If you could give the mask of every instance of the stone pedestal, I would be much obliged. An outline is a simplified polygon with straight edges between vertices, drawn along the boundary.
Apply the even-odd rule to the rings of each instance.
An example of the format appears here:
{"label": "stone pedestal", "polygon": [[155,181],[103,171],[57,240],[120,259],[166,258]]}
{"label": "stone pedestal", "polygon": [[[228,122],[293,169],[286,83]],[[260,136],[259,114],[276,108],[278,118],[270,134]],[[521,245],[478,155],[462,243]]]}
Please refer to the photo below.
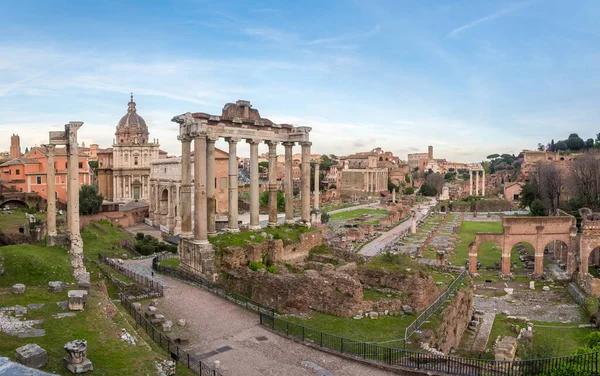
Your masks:
{"label": "stone pedestal", "polygon": [[14,354],[17,362],[31,368],[40,368],[46,365],[48,361],[47,352],[42,348],[36,344],[28,344],[23,346],[16,349]]}
{"label": "stone pedestal", "polygon": [[311,223],[314,224],[321,224],[321,220],[322,212],[319,210],[312,210],[311,213]]}
{"label": "stone pedestal", "polygon": [[68,354],[64,359],[65,366],[73,373],[78,374],[87,372],[93,370],[92,362],[87,358],[87,341],[83,340],[76,340],[66,344],[64,347]]}
{"label": "stone pedestal", "polygon": [[26,287],[24,284],[16,284],[12,286],[12,293],[17,295],[24,294]]}
{"label": "stone pedestal", "polygon": [[53,293],[58,293],[63,291],[66,284],[64,283],[66,282],[56,281],[52,281],[48,283],[48,290]]}
{"label": "stone pedestal", "polygon": [[416,216],[414,212],[411,218],[411,234],[415,234],[417,230],[416,222]]}
{"label": "stone pedestal", "polygon": [[68,293],[68,306],[70,310],[75,311],[79,311],[84,310],[86,304],[88,293],[86,290],[70,290]]}
{"label": "stone pedestal", "polygon": [[186,271],[211,277],[215,267],[215,252],[210,243],[198,243],[191,239],[180,239],[180,243],[179,245],[180,249],[179,253],[180,257],[180,267]]}

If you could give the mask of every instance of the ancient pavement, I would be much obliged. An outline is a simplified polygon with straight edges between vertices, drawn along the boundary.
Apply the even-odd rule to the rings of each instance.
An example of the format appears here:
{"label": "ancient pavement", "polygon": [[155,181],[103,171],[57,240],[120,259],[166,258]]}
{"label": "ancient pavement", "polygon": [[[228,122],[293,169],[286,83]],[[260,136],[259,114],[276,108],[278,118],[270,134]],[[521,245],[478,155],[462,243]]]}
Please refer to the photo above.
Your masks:
{"label": "ancient pavement", "polygon": [[[209,364],[213,364],[217,360],[221,361],[219,371],[226,375],[288,375],[293,376],[327,374],[315,372],[314,364],[329,372],[335,376],[350,375],[393,375],[381,370],[310,348],[272,333],[259,325],[258,316],[201,289],[168,277],[161,277],[169,286],[164,290],[165,296],[159,300],[158,309],[166,318],[175,322],[180,318],[187,319],[186,333],[189,337],[191,343],[188,348],[193,354]],[[143,264],[149,270],[152,260],[127,261],[138,265],[134,267],[139,271]],[[217,349],[224,349],[227,345],[232,349],[217,354],[211,352]]]}
{"label": "ancient pavement", "polygon": [[[411,220],[410,219],[406,221],[379,236],[369,243],[362,247],[358,253],[367,256],[374,256],[378,254],[400,234],[410,228],[411,224]],[[433,206],[438,202],[434,199],[427,204],[417,206],[417,221],[424,217],[431,206]]]}

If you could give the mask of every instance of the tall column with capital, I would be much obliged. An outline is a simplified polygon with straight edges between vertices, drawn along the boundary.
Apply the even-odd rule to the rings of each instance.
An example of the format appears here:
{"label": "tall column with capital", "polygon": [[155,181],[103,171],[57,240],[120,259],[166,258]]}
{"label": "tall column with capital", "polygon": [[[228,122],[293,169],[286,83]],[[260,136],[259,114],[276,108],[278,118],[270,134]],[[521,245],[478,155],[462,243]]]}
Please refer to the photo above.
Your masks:
{"label": "tall column with capital", "polygon": [[320,168],[319,163],[315,164],[314,183],[314,204],[313,206],[315,211],[319,211],[319,202],[320,198],[319,196],[320,182],[319,180]]}
{"label": "tall column with capital", "polygon": [[258,154],[258,145],[260,141],[249,139],[247,141],[250,145],[250,162],[249,160],[250,175],[250,229],[255,230],[260,229],[259,218],[259,177]]}
{"label": "tall column with capital", "polygon": [[[191,138],[187,136],[180,137],[182,147],[181,168],[181,175],[182,177],[180,198],[181,204],[181,238],[193,238],[192,225],[192,214],[191,207],[192,209],[191,161]],[[157,195],[157,205],[158,207],[158,193]]]}
{"label": "tall column with capital", "polygon": [[485,196],[485,170],[483,170],[482,175],[482,196]]}
{"label": "tall column with capital", "polygon": [[174,190],[175,194],[175,223],[173,233],[177,234],[181,233],[181,184],[176,182]]}
{"label": "tall column with capital", "polygon": [[216,186],[215,177],[215,142],[218,138],[208,137],[207,140],[207,201],[207,226],[208,236],[212,236],[216,235],[216,207],[215,184]]}
{"label": "tall column with capital", "polygon": [[268,203],[269,211],[269,215],[268,226],[273,227],[277,226],[277,157],[276,150],[277,142],[270,141],[266,141],[269,148],[268,156],[269,162],[268,176],[269,184],[268,182],[269,198]]}
{"label": "tall column with capital", "polygon": [[293,208],[293,190],[292,167],[292,150],[294,143],[292,142],[284,142],[283,144],[285,148],[285,221],[288,225],[294,223]]}
{"label": "tall column with capital", "polygon": [[472,196],[473,194],[473,181],[472,174],[473,176],[473,171],[469,169],[469,195]]}
{"label": "tall column with capital", "polygon": [[312,144],[311,142],[301,142],[302,152],[301,178],[302,182],[301,199],[301,220],[305,223],[310,223],[310,148]]}
{"label": "tall column with capital", "polygon": [[194,226],[194,242],[198,244],[208,244],[207,235],[207,211],[206,188],[206,135],[196,135],[194,142]]}
{"label": "tall column with capital", "polygon": [[55,246],[55,238],[57,234],[56,221],[56,198],[55,175],[55,164],[54,160],[55,154],[55,145],[45,145],[47,152],[47,169],[46,178],[47,188],[46,192],[47,200],[47,246]]}
{"label": "tall column with capital", "polygon": [[170,232],[174,229],[174,201],[173,197],[174,193],[174,185],[170,182],[167,187],[168,191],[167,202],[167,214],[166,219],[167,217],[166,225]]}
{"label": "tall column with capital", "polygon": [[[86,274],[86,269],[83,263],[83,242],[80,234],[79,207],[79,162],[78,149],[77,132],[84,122],[71,122],[64,127],[68,136],[67,150],[68,160],[67,204],[68,218],[68,227],[70,243],[71,263],[74,276],[79,280],[79,276]],[[87,282],[83,281],[89,286],[89,274],[87,274]]]}
{"label": "tall column with capital", "polygon": [[154,194],[155,205],[154,208],[154,215],[153,226],[160,226],[161,221],[161,217],[160,198],[160,188],[158,180],[155,185]]}
{"label": "tall column with capital", "polygon": [[476,178],[475,195],[478,196],[479,196],[480,188],[480,183],[479,170],[477,170],[476,173]]}
{"label": "tall column with capital", "polygon": [[229,232],[239,232],[238,223],[238,176],[237,153],[237,142],[240,140],[236,138],[227,138],[229,145],[229,174],[228,207],[228,220],[229,218],[228,229]]}

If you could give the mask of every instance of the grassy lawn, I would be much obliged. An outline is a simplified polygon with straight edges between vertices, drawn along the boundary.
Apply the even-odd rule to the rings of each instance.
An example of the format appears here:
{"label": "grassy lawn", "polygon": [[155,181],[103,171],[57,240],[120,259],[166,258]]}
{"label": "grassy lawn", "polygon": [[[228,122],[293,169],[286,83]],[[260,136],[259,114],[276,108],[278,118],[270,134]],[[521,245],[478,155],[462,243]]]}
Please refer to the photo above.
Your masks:
{"label": "grassy lawn", "polygon": [[3,263],[5,270],[5,274],[0,277],[0,287],[8,287],[18,283],[23,283],[28,287],[32,285],[45,286],[51,281],[56,281],[75,282],[71,274],[71,268],[69,262],[70,258],[66,250],[60,247],[49,247],[27,244],[9,245],[0,248],[0,254],[4,259]]}
{"label": "grassy lawn", "polygon": [[[558,322],[544,322],[532,321],[534,330],[533,345],[533,352],[543,357],[562,356],[566,356],[571,355],[578,347],[587,345],[587,336],[596,330],[589,328],[582,328],[574,327],[573,324],[566,324]],[[499,336],[511,336],[515,337],[518,335],[512,328],[515,324],[522,328],[527,325],[522,321],[508,319],[506,315],[497,313],[488,342],[487,347],[492,349],[495,339]]]}
{"label": "grassy lawn", "polygon": [[[13,233],[19,233],[19,227],[23,227],[26,223],[27,220],[25,214],[28,210],[20,208],[12,210],[13,214],[7,214],[0,210],[0,231],[8,234]],[[57,220],[58,230],[60,231],[64,229],[64,222],[66,219],[66,214],[61,215],[57,215]],[[44,220],[47,218],[47,213],[41,213],[37,212],[33,214],[36,218]]]}
{"label": "grassy lawn", "polygon": [[[478,232],[502,232],[502,222],[472,222],[464,221],[461,226],[456,247],[455,248],[455,252],[450,258],[451,263],[454,265],[461,266],[465,265],[465,259],[468,259],[468,245],[475,240],[475,234]],[[484,265],[489,264],[490,266],[497,262],[501,262],[501,250],[496,251],[492,250],[495,244],[493,243],[485,243],[480,246],[478,254],[478,258],[482,263]]]}
{"label": "grassy lawn", "polygon": [[159,265],[162,266],[169,267],[173,269],[179,267],[180,261],[178,258],[170,258],[172,259],[167,259],[159,262]]}
{"label": "grassy lawn", "polygon": [[23,296],[5,295],[1,298],[4,306],[18,304],[25,306],[29,303],[45,302],[45,306],[37,310],[28,310],[27,319],[43,319],[42,328],[46,330],[46,335],[42,337],[20,339],[0,332],[0,353],[14,359],[14,349],[29,343],[36,343],[46,350],[48,354],[49,362],[42,370],[65,375],[71,374],[63,365],[63,358],[66,354],[63,348],[64,344],[75,339],[86,339],[88,343],[88,358],[92,361],[94,368],[93,375],[107,375],[122,374],[126,370],[126,374],[137,375],[155,374],[154,360],[166,359],[143,344],[132,346],[127,344],[119,338],[121,328],[125,328],[131,333],[132,329],[123,316],[117,312],[112,304],[101,291],[102,286],[95,286],[91,289],[85,312],[77,312],[76,317],[68,317],[60,319],[53,318],[52,314],[63,312],[55,303],[66,299],[66,292],[58,294],[50,294],[45,287],[29,288]]}
{"label": "grassy lawn", "polygon": [[119,243],[124,240],[131,240],[133,243],[134,235],[114,226],[109,221],[100,221],[89,225],[84,228],[81,233],[84,244],[84,254],[93,259],[97,259],[97,254],[101,253],[107,257],[115,257],[120,258],[123,253],[127,254],[131,256],[127,250],[119,246]]}
{"label": "grassy lawn", "polygon": [[244,246],[248,243],[259,243],[267,240],[259,235],[263,231],[267,234],[273,235],[274,239],[279,239],[283,240],[284,245],[299,242],[299,238],[300,234],[310,232],[316,229],[313,227],[309,228],[299,225],[286,225],[273,228],[264,228],[257,232],[247,231],[236,233],[225,233],[209,238],[210,243],[214,246],[216,251],[220,251],[230,246]]}
{"label": "grassy lawn", "polygon": [[359,204],[346,203],[346,204],[335,205],[327,204],[323,204],[322,207],[322,211],[325,213],[354,206],[359,205]]}
{"label": "grassy lawn", "polygon": [[[417,317],[413,315],[393,316],[384,316],[377,319],[364,318],[357,320],[352,318],[340,317],[317,312],[312,312],[309,318],[305,319],[294,317],[287,317],[286,320],[300,324],[307,327],[346,338],[367,342],[375,342],[379,343],[399,340],[404,338],[404,329]],[[400,347],[403,343],[399,341],[397,342],[391,342],[387,345],[392,347],[396,346]]]}
{"label": "grassy lawn", "polygon": [[331,213],[330,220],[343,221],[348,221],[354,219],[360,218],[364,216],[373,216],[377,219],[386,216],[388,212],[386,210],[376,209],[366,209],[362,208],[360,209],[350,210],[332,214]]}
{"label": "grassy lawn", "polygon": [[422,272],[429,274],[429,269],[412,259],[408,256],[403,254],[381,254],[374,257],[362,267],[378,269],[383,269],[402,272],[404,274],[412,274]]}

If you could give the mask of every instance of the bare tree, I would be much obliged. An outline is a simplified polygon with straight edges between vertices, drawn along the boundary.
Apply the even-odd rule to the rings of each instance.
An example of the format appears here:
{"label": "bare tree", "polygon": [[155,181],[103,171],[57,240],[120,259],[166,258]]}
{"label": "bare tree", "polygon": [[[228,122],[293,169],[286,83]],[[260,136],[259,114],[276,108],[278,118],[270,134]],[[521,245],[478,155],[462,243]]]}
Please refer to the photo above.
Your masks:
{"label": "bare tree", "polygon": [[553,164],[547,163],[540,163],[537,170],[540,193],[548,209],[550,215],[556,215],[559,205],[561,196],[564,189],[564,179],[559,168]]}
{"label": "bare tree", "polygon": [[577,158],[572,162],[569,187],[573,195],[583,207],[587,207],[595,210],[600,209],[600,153],[593,151],[588,151]]}
{"label": "bare tree", "polygon": [[429,173],[425,179],[428,186],[434,187],[438,195],[441,194],[444,184],[445,180],[444,179],[444,175],[443,175],[439,173]]}

